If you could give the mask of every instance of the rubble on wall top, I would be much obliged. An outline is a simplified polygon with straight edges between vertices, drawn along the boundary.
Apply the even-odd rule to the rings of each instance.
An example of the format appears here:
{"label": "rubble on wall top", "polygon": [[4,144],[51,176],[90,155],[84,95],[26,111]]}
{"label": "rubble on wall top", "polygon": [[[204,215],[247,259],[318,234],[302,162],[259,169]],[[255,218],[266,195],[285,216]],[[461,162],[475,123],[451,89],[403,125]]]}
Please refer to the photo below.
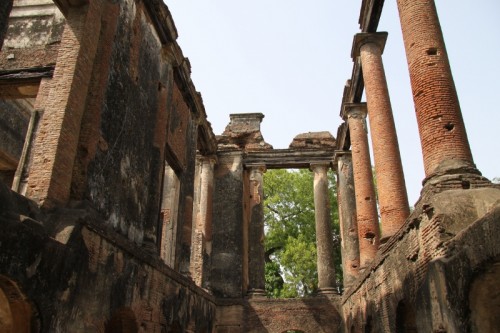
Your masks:
{"label": "rubble on wall top", "polygon": [[336,145],[336,140],[330,132],[326,131],[322,131],[320,132],[312,132],[304,133],[297,135],[289,146],[290,149],[335,149]]}
{"label": "rubble on wall top", "polygon": [[260,130],[260,124],[265,116],[261,113],[243,113],[241,114],[231,114],[229,123],[222,134],[223,135],[217,136],[217,140],[219,149],[264,150],[269,149],[273,149],[272,145],[266,143]]}

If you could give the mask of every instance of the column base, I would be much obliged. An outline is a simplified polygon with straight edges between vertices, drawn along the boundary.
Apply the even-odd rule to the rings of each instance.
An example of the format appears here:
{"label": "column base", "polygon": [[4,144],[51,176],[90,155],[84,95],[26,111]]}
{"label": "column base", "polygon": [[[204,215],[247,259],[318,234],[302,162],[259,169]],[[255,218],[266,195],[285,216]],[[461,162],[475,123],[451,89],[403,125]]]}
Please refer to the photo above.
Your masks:
{"label": "column base", "polygon": [[266,298],[266,293],[264,289],[254,288],[248,290],[247,295],[248,298]]}
{"label": "column base", "polygon": [[323,288],[320,288],[318,291],[320,295],[338,295],[339,293],[337,288],[333,287],[327,287]]}

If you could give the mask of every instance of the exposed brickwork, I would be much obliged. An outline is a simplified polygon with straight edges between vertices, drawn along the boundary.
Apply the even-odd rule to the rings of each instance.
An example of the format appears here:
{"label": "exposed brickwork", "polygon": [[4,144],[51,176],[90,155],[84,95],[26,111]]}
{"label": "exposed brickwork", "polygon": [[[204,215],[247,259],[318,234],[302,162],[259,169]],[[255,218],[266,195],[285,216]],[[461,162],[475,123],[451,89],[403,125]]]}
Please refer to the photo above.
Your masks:
{"label": "exposed brickwork", "polygon": [[226,127],[222,135],[218,136],[217,138],[219,149],[239,149],[243,148],[249,150],[272,149],[272,146],[265,141],[260,130],[260,124],[265,115],[258,113],[249,113],[247,114],[234,114],[230,115],[231,122]]}
{"label": "exposed brickwork", "polygon": [[[442,311],[427,313],[432,307],[438,307],[438,302],[451,302],[446,305],[456,311],[468,312],[468,303],[464,298],[464,288],[473,278],[475,269],[484,262],[485,257],[496,257],[500,250],[499,244],[486,235],[480,236],[483,230],[489,230],[488,235],[497,234],[491,228],[499,219],[499,207],[495,202],[500,196],[499,189],[480,189],[447,191],[425,202],[421,202],[405,225],[381,250],[370,269],[363,272],[353,288],[345,292],[343,308],[346,328],[352,325],[359,329],[364,328],[368,317],[372,318],[371,324],[375,332],[384,332],[389,327],[396,327],[397,304],[401,301],[421,311],[421,320],[417,321],[418,332],[432,332],[440,326],[446,331],[461,332],[466,331],[465,325],[453,331],[450,327],[464,325],[465,321],[456,318],[449,320],[444,319]],[[425,282],[434,275],[432,267],[436,263],[443,266],[438,270],[446,276],[449,285],[460,285],[460,288],[447,287],[447,290],[438,290],[425,284],[434,282]],[[446,294],[447,301],[436,300]],[[453,270],[458,266],[462,272]],[[481,241],[476,237],[487,237]],[[477,244],[483,244],[479,250]],[[445,270],[445,266],[452,267]]]}
{"label": "exposed brickwork", "polygon": [[86,191],[88,166],[95,157],[97,150],[104,151],[108,150],[109,146],[100,133],[101,116],[103,105],[103,101],[106,91],[106,87],[108,83],[108,76],[110,72],[111,59],[113,48],[111,47],[116,33],[119,15],[119,6],[115,4],[106,3],[103,9],[102,19],[107,23],[103,28],[100,39],[101,42],[97,51],[96,57],[89,89],[91,93],[89,94],[85,111],[82,118],[78,150],[73,171],[73,175],[71,193],[72,198],[82,200]]}
{"label": "exposed brickwork", "polygon": [[244,325],[240,332],[258,332],[281,333],[290,330],[298,330],[304,332],[327,333],[332,333],[340,331],[341,318],[336,307],[339,297],[332,297],[323,297],[296,299],[281,300],[263,299],[253,299],[248,301],[245,305],[246,309],[245,316],[242,321]]}
{"label": "exposed brickwork", "polygon": [[346,106],[346,111],[352,148],[352,159],[354,174],[354,181],[356,200],[356,207],[358,227],[360,258],[360,263],[361,267],[366,267],[376,254],[380,243],[380,234],[376,202],[368,143],[366,123],[366,104],[353,104]]}
{"label": "exposed brickwork", "polygon": [[360,54],[363,71],[363,78],[365,85],[369,119],[377,183],[377,189],[381,219],[382,238],[387,238],[392,236],[404,223],[409,214],[409,208],[405,182],[392,110],[382,59],[381,40],[386,36],[382,34],[368,34],[365,40],[360,41]]}
{"label": "exposed brickwork", "polygon": [[320,148],[329,149],[333,149],[336,144],[335,138],[327,131],[321,132],[312,132],[304,133],[297,135],[289,146],[290,149],[322,149]]}
{"label": "exposed brickwork", "polygon": [[435,6],[434,0],[415,1],[411,0],[397,0],[398,5],[414,100],[423,154],[425,173],[427,177],[435,173],[466,167],[475,167],[469,145],[445,45]]}
{"label": "exposed brickwork", "polygon": [[77,146],[81,122],[94,59],[97,47],[100,28],[100,20],[102,1],[94,1],[87,8],[83,8],[71,10],[67,19],[67,27],[64,31],[58,57],[58,64],[55,71],[53,81],[53,88],[49,96],[51,103],[46,106],[34,146],[34,153],[29,178],[27,195],[35,199],[45,206],[50,207],[56,204],[65,204],[69,198],[72,172]]}

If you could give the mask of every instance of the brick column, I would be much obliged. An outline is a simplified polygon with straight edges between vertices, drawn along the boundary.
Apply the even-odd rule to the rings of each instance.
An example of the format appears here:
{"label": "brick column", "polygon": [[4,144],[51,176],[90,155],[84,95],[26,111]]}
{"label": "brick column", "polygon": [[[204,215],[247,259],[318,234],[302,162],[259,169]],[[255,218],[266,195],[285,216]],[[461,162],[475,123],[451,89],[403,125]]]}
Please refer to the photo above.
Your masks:
{"label": "brick column", "polygon": [[360,267],[365,268],[373,259],[376,255],[380,241],[380,235],[372,170],[370,158],[367,134],[366,123],[367,108],[365,103],[357,103],[355,104],[345,104],[343,108],[344,117],[347,118],[351,143],[354,178],[359,241],[360,257]]}
{"label": "brick column", "polygon": [[342,151],[336,152],[337,170],[337,197],[339,213],[340,226],[343,273],[344,288],[347,289],[359,274],[360,258],[359,246],[358,227],[356,213],[356,200],[354,188],[354,181],[352,157],[350,152]]}
{"label": "brick column", "polygon": [[248,251],[248,266],[249,282],[248,291],[251,296],[265,296],[265,259],[264,236],[264,221],[263,188],[263,174],[266,170],[265,165],[250,166],[249,175],[249,214]]}
{"label": "brick column", "polygon": [[377,183],[377,191],[381,218],[382,238],[387,239],[397,232],[404,223],[410,212],[398,141],[387,84],[382,59],[382,54],[387,37],[386,31],[378,33],[360,33],[355,35],[353,46],[353,58],[360,57],[361,61],[367,104]]}
{"label": "brick column", "polygon": [[64,205],[69,199],[73,166],[77,150],[82,116],[84,111],[87,94],[100,34],[102,8],[103,0],[89,1],[89,6],[68,9],[66,17],[66,24],[63,34],[48,100],[38,130],[34,143],[32,164],[30,170],[27,191],[27,196],[37,201],[44,207],[52,207],[56,205]]}
{"label": "brick column", "polygon": [[448,173],[460,173],[467,170],[473,173],[479,173],[475,168],[461,112],[459,102],[435,5],[434,0],[397,0],[413,95],[423,154],[425,172],[427,179],[437,174]]}
{"label": "brick column", "polygon": [[193,211],[194,219],[194,228],[191,252],[190,269],[192,278],[198,286],[202,286],[205,280],[204,272],[205,261],[210,251],[208,242],[211,237],[206,231],[211,231],[213,187],[215,157],[209,157],[201,156],[197,158],[196,186]]}
{"label": "brick column", "polygon": [[311,164],[310,167],[314,174],[314,196],[315,214],[316,236],[317,258],[318,284],[320,292],[325,293],[331,293],[336,292],[336,281],[333,251],[333,242],[331,226],[331,219],[330,204],[328,192],[328,183],[327,172],[330,165],[324,164]]}

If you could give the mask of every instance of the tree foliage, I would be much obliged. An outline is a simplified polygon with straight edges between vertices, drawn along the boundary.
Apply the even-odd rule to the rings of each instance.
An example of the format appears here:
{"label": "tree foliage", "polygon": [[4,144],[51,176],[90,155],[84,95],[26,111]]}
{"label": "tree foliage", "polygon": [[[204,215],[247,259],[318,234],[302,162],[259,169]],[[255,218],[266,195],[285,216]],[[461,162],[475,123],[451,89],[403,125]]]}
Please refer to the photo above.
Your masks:
{"label": "tree foliage", "polygon": [[[308,170],[268,170],[264,177],[264,205],[266,238],[265,242],[266,250],[266,291],[269,297],[282,298],[304,296],[314,294],[318,288],[316,243],[313,180],[313,173]],[[332,226],[335,252],[337,279],[340,283],[342,277],[339,238],[339,231],[335,181],[332,173],[329,173],[329,189],[331,208]]]}

